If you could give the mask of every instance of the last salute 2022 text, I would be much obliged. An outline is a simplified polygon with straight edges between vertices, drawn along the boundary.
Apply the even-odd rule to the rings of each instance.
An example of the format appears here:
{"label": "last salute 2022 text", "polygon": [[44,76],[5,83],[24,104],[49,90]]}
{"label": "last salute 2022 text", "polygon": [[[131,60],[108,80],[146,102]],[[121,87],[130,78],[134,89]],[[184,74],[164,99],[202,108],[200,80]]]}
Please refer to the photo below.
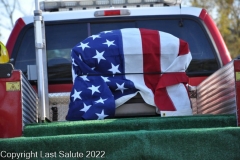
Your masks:
{"label": "last salute 2022 text", "polygon": [[39,151],[25,151],[16,153],[14,152],[1,151],[0,154],[0,158],[20,159],[24,158],[24,159],[41,158],[57,158],[55,159],[62,158],[105,158],[105,151],[87,151],[83,152],[75,151],[76,152],[70,151],[55,151],[51,152]]}

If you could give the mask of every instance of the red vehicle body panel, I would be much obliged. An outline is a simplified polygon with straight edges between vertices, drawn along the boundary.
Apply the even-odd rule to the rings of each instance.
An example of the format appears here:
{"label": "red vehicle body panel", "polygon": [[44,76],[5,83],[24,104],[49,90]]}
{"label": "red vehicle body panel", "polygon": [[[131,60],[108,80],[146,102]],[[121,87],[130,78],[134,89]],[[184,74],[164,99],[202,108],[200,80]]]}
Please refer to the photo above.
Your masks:
{"label": "red vehicle body panel", "polygon": [[240,115],[240,104],[239,106],[240,102],[240,81],[239,77],[240,73],[240,61],[235,61],[234,64],[235,77],[236,83],[235,81],[236,85],[235,83],[236,89],[236,103],[238,104],[237,107],[237,114],[238,126],[240,126],[240,117],[239,119]]}
{"label": "red vehicle body panel", "polygon": [[218,29],[214,22],[210,16],[205,9],[203,9],[199,17],[203,20],[212,36],[217,47],[218,51],[220,55],[220,59],[222,60],[222,64],[225,65],[231,61],[231,56],[230,58],[229,52],[221,35],[221,34]]}
{"label": "red vehicle body panel", "polygon": [[6,86],[6,82],[20,82],[21,80],[21,71],[14,70],[11,77],[9,78],[1,78],[0,81],[0,91],[1,89],[0,96],[0,136],[1,138],[12,137],[18,137],[22,135],[22,108],[22,101],[21,90],[19,90],[7,91]]}
{"label": "red vehicle body panel", "polygon": [[6,46],[8,50],[9,56],[11,57],[13,50],[14,46],[19,35],[24,26],[26,25],[22,18],[19,18],[16,23],[11,33],[7,42]]}

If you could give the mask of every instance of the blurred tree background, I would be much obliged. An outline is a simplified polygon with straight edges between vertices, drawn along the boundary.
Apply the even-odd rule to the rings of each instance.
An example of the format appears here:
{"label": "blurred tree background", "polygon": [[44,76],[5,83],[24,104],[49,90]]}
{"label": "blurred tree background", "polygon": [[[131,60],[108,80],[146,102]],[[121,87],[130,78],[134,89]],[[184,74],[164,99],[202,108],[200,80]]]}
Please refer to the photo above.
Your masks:
{"label": "blurred tree background", "polygon": [[212,1],[206,0],[189,0],[192,6],[201,7],[201,8],[205,8],[208,12],[213,18],[219,29],[228,48],[232,58],[234,58],[240,55],[240,0],[216,0]]}
{"label": "blurred tree background", "polygon": [[20,17],[30,14],[34,14],[33,13],[34,0],[0,0],[0,41],[4,42],[4,45],[14,25],[16,20]]}

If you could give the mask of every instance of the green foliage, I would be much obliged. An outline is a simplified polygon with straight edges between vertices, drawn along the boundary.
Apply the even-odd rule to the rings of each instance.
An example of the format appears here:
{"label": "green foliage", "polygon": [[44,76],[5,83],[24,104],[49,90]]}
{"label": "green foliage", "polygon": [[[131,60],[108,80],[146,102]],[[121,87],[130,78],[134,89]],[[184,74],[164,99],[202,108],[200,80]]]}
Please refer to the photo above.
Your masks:
{"label": "green foliage", "polygon": [[213,1],[203,0],[189,0],[192,5],[198,7],[205,8],[214,19],[220,31],[227,46],[232,57],[233,58],[237,57],[240,53],[240,0],[217,0]]}

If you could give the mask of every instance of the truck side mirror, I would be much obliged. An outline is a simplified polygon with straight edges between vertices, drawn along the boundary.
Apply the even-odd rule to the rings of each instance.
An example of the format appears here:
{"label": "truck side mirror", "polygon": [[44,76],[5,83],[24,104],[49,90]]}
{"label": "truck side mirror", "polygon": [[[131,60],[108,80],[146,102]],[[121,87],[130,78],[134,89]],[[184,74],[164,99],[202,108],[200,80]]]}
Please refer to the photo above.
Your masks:
{"label": "truck side mirror", "polygon": [[7,63],[9,62],[9,57],[7,49],[4,44],[0,41],[0,64]]}

